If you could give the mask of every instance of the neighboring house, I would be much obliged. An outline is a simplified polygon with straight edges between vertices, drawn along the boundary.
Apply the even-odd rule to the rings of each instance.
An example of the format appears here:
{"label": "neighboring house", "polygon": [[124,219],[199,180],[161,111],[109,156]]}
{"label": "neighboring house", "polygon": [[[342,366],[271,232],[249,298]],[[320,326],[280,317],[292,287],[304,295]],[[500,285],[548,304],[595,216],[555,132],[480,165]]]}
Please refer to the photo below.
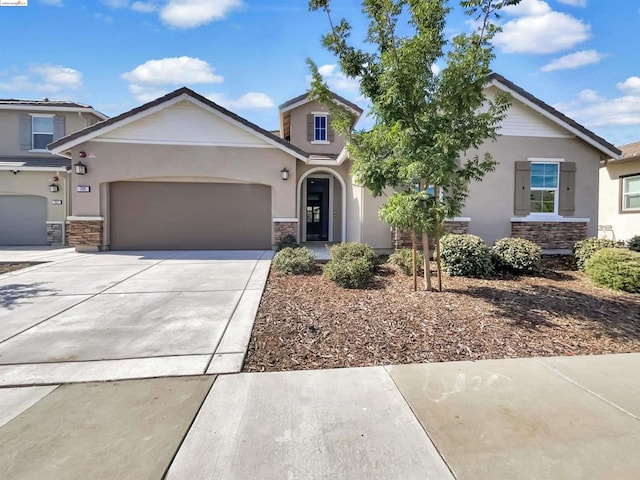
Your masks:
{"label": "neighboring house", "polygon": [[[302,95],[280,105],[280,129],[276,136],[184,87],[152,102],[62,138],[48,146],[52,152],[87,166],[86,175],[72,175],[72,211],[69,220],[69,243],[80,249],[266,249],[289,233],[303,242],[363,241],[380,250],[391,249],[403,242],[377,216],[384,198],[374,198],[367,189],[354,184],[350,174],[351,162],[345,150],[345,139],[331,130],[331,116],[324,106]],[[500,165],[479,184],[472,185],[470,198],[462,216],[449,221],[449,230],[476,233],[490,243],[508,235],[528,237],[548,249],[567,249],[575,241],[597,232],[598,167],[601,159],[619,156],[618,149],[500,76],[491,75],[487,95],[492,95],[499,90],[512,93],[512,107],[501,127],[499,140],[486,146]],[[338,95],[333,96],[353,114],[354,125],[363,110]]]}
{"label": "neighboring house", "polygon": [[69,211],[68,169],[72,163],[66,158],[52,155],[47,149],[48,144],[72,132],[87,127],[107,117],[86,105],[63,101],[40,101],[0,99],[0,245],[60,245],[64,243],[64,224]]}
{"label": "neighboring house", "polygon": [[600,169],[600,186],[599,211],[600,237],[618,240],[627,240],[636,235],[640,235],[640,141],[619,147],[622,153],[621,158],[606,159]]}

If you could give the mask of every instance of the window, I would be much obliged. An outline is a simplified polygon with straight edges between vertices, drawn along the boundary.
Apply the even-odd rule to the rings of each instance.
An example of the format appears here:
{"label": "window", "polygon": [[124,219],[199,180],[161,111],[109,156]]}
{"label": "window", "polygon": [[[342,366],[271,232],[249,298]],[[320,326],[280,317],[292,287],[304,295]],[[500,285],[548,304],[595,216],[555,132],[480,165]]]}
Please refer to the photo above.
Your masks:
{"label": "window", "polygon": [[327,115],[314,115],[314,141],[319,142],[324,142],[328,141],[327,134]]}
{"label": "window", "polygon": [[631,176],[622,178],[622,211],[640,211],[640,175]]}
{"label": "window", "polygon": [[32,116],[32,140],[31,145],[33,150],[46,150],[47,145],[53,141],[54,133],[54,120],[53,116]]}
{"label": "window", "polygon": [[558,214],[558,194],[559,172],[559,163],[545,163],[531,162],[530,212],[541,214]]}

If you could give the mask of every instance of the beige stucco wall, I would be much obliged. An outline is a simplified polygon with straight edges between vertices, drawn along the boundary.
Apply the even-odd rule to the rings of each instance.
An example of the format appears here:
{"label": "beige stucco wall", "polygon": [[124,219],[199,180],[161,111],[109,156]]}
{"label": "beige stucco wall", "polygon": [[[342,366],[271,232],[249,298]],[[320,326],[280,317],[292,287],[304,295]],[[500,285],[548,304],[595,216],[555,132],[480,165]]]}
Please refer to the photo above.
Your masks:
{"label": "beige stucco wall", "polygon": [[573,139],[527,137],[512,137],[504,136],[480,149],[480,153],[489,150],[498,164],[495,171],[486,175],[482,182],[471,183],[470,194],[462,213],[462,217],[470,217],[470,233],[480,236],[490,245],[498,239],[510,236],[511,230],[510,220],[514,214],[515,161],[525,161],[531,157],[546,158],[563,158],[565,162],[576,162],[575,214],[574,218],[589,218],[588,235],[595,236],[597,232],[598,220],[598,172],[600,161],[600,153],[581,140]]}
{"label": "beige stucco wall", "polygon": [[[47,199],[48,208],[47,221],[62,222],[66,219],[67,201],[66,181],[67,175],[64,169],[60,172],[47,172],[21,171],[15,175],[10,171],[4,170],[0,171],[0,195],[32,195],[44,197]],[[60,191],[55,193],[50,192],[49,187],[52,177],[57,175],[59,178],[58,184]],[[63,200],[63,205],[52,205],[52,200]]]}
{"label": "beige stucco wall", "polygon": [[[640,234],[640,212],[636,213],[621,213],[621,191],[622,187],[620,177],[635,174],[640,174],[640,159],[626,162],[611,162],[605,167],[600,168],[600,187],[599,220],[599,225],[611,225],[616,239],[621,240],[627,240],[634,236]],[[599,236],[604,236],[607,238],[612,238],[611,232],[601,232]]]}
{"label": "beige stucco wall", "polygon": [[[295,173],[295,158],[275,148],[252,148],[130,144],[90,142],[73,148],[73,164],[79,160],[78,151],[85,151],[88,157],[81,160],[87,165],[88,172],[85,176],[72,175],[73,216],[108,216],[107,186],[109,182],[133,180],[161,181],[214,182],[230,181],[268,185],[272,187],[272,217],[288,218],[295,217],[295,183],[291,177],[287,182],[282,180],[280,171],[284,167]],[[91,193],[78,193],[75,188],[79,185],[91,186]]]}
{"label": "beige stucco wall", "polygon": [[363,208],[362,213],[363,217],[362,224],[362,242],[366,243],[376,249],[388,249],[392,248],[392,238],[390,228],[388,224],[379,219],[379,211],[382,204],[386,202],[387,196],[392,194],[391,188],[384,191],[384,195],[375,198],[368,189],[363,188]]}
{"label": "beige stucco wall", "polygon": [[30,112],[27,110],[0,110],[0,155],[25,155],[42,156],[44,152],[30,152],[26,150],[20,150],[19,145],[19,119],[21,114],[35,113],[65,115],[65,134],[69,134],[93,124],[100,120],[94,114],[84,113],[80,116],[77,112]]}
{"label": "beige stucco wall", "polygon": [[328,108],[317,102],[309,102],[291,111],[290,142],[307,152],[314,154],[339,154],[346,144],[345,138],[336,133],[334,142],[327,144],[316,144],[312,143],[307,140],[307,114],[315,112],[328,112]]}

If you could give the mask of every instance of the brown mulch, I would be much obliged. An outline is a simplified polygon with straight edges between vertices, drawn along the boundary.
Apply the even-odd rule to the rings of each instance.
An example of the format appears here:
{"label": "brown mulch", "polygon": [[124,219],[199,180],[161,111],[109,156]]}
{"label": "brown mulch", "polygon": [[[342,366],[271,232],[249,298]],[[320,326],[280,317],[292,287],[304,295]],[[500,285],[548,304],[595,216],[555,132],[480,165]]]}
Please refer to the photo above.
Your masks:
{"label": "brown mulch", "polygon": [[330,368],[498,358],[640,352],[640,295],[616,292],[593,286],[580,272],[573,271],[568,263],[556,258],[547,258],[545,272],[537,276],[505,276],[490,280],[443,277],[445,292],[412,291],[412,280],[390,264],[383,265],[371,288],[364,290],[348,290],[338,287],[319,273],[313,275],[281,276],[271,272],[257,315],[244,368],[248,372]]}
{"label": "brown mulch", "polygon": [[0,274],[2,274],[21,269],[29,267],[38,263],[31,262],[9,263],[4,263],[0,262]]}

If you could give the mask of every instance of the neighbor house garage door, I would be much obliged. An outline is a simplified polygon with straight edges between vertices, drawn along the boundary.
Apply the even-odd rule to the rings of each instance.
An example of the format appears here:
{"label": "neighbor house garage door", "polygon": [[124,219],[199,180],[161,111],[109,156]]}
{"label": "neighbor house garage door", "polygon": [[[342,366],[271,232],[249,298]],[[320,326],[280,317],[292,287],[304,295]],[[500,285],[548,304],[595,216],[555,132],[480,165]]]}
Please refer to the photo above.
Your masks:
{"label": "neighbor house garage door", "polygon": [[47,219],[47,199],[44,197],[25,195],[0,195],[0,245],[47,245],[46,223]]}
{"label": "neighbor house garage door", "polygon": [[160,182],[115,182],[110,185],[110,247],[117,250],[148,249],[271,249],[271,190],[269,186],[241,184]]}

